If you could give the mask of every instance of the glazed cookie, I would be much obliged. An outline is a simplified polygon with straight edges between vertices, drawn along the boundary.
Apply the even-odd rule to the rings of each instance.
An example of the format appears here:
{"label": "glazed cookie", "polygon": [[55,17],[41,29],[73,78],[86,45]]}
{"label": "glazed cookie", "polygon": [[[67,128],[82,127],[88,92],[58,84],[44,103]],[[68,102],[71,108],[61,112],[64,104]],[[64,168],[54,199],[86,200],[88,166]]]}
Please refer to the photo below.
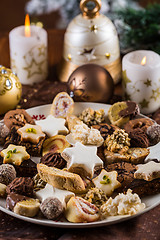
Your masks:
{"label": "glazed cookie", "polygon": [[118,102],[114,104],[109,108],[108,113],[108,117],[111,123],[117,126],[121,126],[123,125],[138,114],[139,114],[140,111],[138,106],[135,102],[129,101],[121,101],[123,102]]}
{"label": "glazed cookie", "polygon": [[148,127],[153,125],[154,123],[155,125],[154,121],[148,118],[141,118],[137,119],[131,120],[124,125],[124,128],[127,133],[129,133],[135,129],[139,128],[143,130],[146,133]]}
{"label": "glazed cookie", "polygon": [[151,181],[147,181],[142,179],[138,179],[134,178],[134,174],[136,171],[136,165],[130,164],[132,163],[123,162],[116,163],[112,164],[111,164],[107,166],[106,170],[110,172],[111,171],[117,171],[118,175],[117,180],[121,183],[121,187],[117,189],[116,188],[116,192],[120,192],[127,193],[125,192],[129,189],[132,189],[134,193],[136,193],[140,196],[146,196],[158,193],[160,192],[160,183],[159,179],[155,179]]}
{"label": "glazed cookie", "polygon": [[153,161],[150,161],[150,162],[143,164],[137,165],[136,167],[137,171],[134,173],[134,177],[137,179],[143,179],[147,181],[151,181],[155,179],[160,178],[160,163],[157,163]]}
{"label": "glazed cookie", "polygon": [[10,134],[7,136],[6,141],[4,145],[4,148],[6,148],[11,144],[24,146],[26,147],[26,151],[32,156],[36,156],[36,157],[41,155],[41,151],[44,140],[44,138],[40,139],[41,140],[37,143],[33,143],[28,141],[25,141],[25,142],[21,140],[21,136],[17,133],[17,131],[16,127],[13,127],[11,130]]}
{"label": "glazed cookie", "polygon": [[10,129],[15,126],[19,128],[19,127],[23,127],[26,123],[32,124],[36,124],[35,123],[31,116],[23,109],[15,109],[17,110],[13,110],[6,113],[4,117],[4,124]]}

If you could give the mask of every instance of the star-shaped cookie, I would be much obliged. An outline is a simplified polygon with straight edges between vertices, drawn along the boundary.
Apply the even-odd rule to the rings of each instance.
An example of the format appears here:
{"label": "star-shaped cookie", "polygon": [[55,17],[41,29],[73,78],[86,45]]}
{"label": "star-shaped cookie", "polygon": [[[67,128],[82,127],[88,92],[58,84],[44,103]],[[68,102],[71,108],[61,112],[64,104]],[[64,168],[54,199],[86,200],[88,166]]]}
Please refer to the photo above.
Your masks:
{"label": "star-shaped cookie", "polygon": [[56,118],[52,115],[48,115],[48,117],[46,119],[37,121],[36,122],[37,125],[41,126],[43,132],[44,132],[50,137],[54,136],[58,134],[66,134],[68,133],[68,129],[65,126],[65,119],[61,118]]}
{"label": "star-shaped cookie", "polygon": [[67,162],[67,169],[72,172],[77,173],[81,175],[92,177],[93,177],[95,167],[103,167],[103,162],[97,155],[97,147],[93,146],[85,146],[79,142],[78,142],[74,145],[76,146],[71,148],[67,148],[62,152],[62,156]]}
{"label": "star-shaped cookie", "polygon": [[160,178],[160,163],[157,163],[153,161],[151,161],[149,162],[144,164],[140,164],[136,166],[137,171],[134,174],[134,178],[141,179],[143,179],[147,181],[152,181],[153,179]]}
{"label": "star-shaped cookie", "polygon": [[116,171],[107,172],[105,169],[102,169],[101,173],[95,178],[92,180],[96,187],[102,190],[106,193],[107,196],[110,196],[115,189],[121,186],[121,185],[119,181],[117,181],[117,175],[118,175]]}
{"label": "star-shaped cookie", "polygon": [[33,143],[37,143],[41,140],[39,139],[45,138],[45,134],[42,131],[41,127],[36,125],[29,124],[25,124],[25,126],[21,128],[20,127],[17,131],[19,135],[20,133],[22,142],[23,140],[28,141]]}
{"label": "star-shaped cookie", "polygon": [[51,197],[55,197],[59,199],[62,203],[63,206],[66,207],[66,204],[72,196],[74,196],[76,195],[72,192],[65,190],[58,189],[53,187],[52,185],[48,184],[46,184],[45,188],[40,190],[36,192],[36,196],[42,203],[46,198]]}
{"label": "star-shaped cookie", "polygon": [[26,148],[21,146],[17,146],[12,144],[10,144],[7,148],[1,151],[1,155],[3,158],[3,162],[4,164],[9,163],[16,164],[14,165],[19,165],[25,160],[29,159],[30,157],[30,155],[26,152]]}

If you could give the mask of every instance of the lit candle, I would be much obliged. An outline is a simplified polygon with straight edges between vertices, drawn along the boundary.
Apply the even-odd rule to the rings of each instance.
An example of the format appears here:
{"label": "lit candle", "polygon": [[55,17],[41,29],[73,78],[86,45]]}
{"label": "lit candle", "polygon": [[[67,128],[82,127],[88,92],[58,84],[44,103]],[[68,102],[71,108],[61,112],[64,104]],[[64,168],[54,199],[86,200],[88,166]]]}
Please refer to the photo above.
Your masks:
{"label": "lit candle", "polygon": [[18,76],[22,84],[31,84],[39,82],[45,80],[48,74],[47,48],[47,33],[44,29],[37,26],[30,26],[29,16],[27,15],[26,14],[25,25],[26,26],[20,26],[15,28],[9,33],[10,55],[11,68]]}
{"label": "lit candle", "polygon": [[143,50],[139,50],[139,51],[130,52],[124,56],[122,61],[123,79],[122,81],[123,85],[124,95],[126,99],[134,101],[138,103],[142,113],[146,114],[151,113],[157,110],[160,106],[160,55],[152,51]]}

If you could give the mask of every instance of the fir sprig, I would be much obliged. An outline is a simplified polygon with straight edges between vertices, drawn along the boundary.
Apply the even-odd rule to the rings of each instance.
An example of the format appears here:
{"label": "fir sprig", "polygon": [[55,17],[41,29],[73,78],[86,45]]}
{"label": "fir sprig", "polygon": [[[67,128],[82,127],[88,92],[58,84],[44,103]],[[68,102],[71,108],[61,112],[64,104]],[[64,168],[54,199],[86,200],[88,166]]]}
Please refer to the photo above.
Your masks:
{"label": "fir sprig", "polygon": [[124,22],[125,26],[124,31],[121,30],[121,35],[120,37],[123,48],[129,48],[131,47],[135,49],[150,49],[155,51],[160,54],[160,4],[151,4],[153,5],[149,5],[146,9],[140,10],[131,9],[129,8],[118,11],[118,18],[119,18]]}

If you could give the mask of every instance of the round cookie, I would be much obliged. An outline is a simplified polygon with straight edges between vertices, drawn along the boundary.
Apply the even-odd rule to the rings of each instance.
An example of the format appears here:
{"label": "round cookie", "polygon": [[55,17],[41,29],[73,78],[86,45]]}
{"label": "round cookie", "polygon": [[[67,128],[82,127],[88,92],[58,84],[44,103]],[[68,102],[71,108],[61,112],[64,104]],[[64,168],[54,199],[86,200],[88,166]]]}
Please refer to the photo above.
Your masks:
{"label": "round cookie", "polygon": [[40,206],[40,208],[44,216],[48,219],[56,219],[62,214],[63,210],[63,206],[59,199],[53,197],[49,197],[43,201]]}
{"label": "round cookie", "polygon": [[138,147],[145,148],[149,147],[150,143],[148,138],[147,136],[141,128],[137,128],[135,129],[129,133],[129,138],[131,139],[130,141],[131,147]]}
{"label": "round cookie", "polygon": [[0,183],[7,185],[13,181],[16,177],[16,173],[15,169],[12,165],[8,164],[4,164],[0,165]]}
{"label": "round cookie", "polygon": [[35,123],[31,116],[23,109],[15,109],[17,110],[13,110],[6,113],[4,117],[4,124],[10,129],[15,126],[19,128],[19,127],[23,127],[26,123],[32,124],[36,124]]}
{"label": "round cookie", "polygon": [[160,140],[160,125],[156,124],[153,125],[148,127],[146,133],[149,138],[150,144],[153,145],[157,144]]}
{"label": "round cookie", "polygon": [[139,128],[139,129],[143,130],[144,133],[145,131],[145,134],[148,127],[153,125],[155,124],[154,121],[150,120],[152,119],[144,118],[140,118],[138,119],[131,120],[124,125],[124,129],[128,134],[135,129]]}

